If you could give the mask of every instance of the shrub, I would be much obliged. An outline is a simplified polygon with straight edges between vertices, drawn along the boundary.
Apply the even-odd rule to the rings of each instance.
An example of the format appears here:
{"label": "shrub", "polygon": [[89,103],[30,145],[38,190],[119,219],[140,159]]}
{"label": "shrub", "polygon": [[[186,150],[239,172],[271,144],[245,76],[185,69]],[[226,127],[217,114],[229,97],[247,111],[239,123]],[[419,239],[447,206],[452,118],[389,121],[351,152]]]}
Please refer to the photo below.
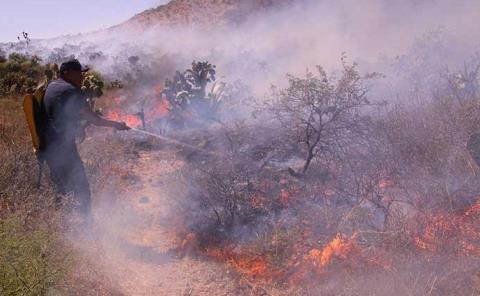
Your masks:
{"label": "shrub", "polygon": [[5,58],[0,59],[0,95],[13,95],[25,93],[33,90],[44,75],[45,67],[40,64],[41,60],[38,56],[30,56],[14,53]]}
{"label": "shrub", "polygon": [[291,138],[297,140],[305,150],[305,162],[302,169],[304,175],[313,161],[323,156],[332,155],[341,150],[342,146],[352,137],[352,133],[357,133],[360,126],[359,122],[360,112],[364,106],[370,105],[368,98],[368,81],[377,76],[377,74],[368,74],[362,77],[357,70],[355,64],[349,65],[342,57],[342,76],[337,79],[328,76],[321,66],[317,66],[317,74],[308,72],[306,78],[299,78],[288,74],[289,87],[278,92],[275,88],[273,94],[274,98],[268,109],[282,125]]}

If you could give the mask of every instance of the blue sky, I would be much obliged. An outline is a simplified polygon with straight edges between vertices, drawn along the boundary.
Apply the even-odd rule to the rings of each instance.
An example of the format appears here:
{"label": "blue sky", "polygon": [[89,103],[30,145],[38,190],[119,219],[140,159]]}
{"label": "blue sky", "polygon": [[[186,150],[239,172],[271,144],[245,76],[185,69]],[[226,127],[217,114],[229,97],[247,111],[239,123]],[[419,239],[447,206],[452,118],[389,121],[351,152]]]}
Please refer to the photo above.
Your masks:
{"label": "blue sky", "polygon": [[90,31],[107,27],[117,24],[132,17],[133,15],[146,9],[168,2],[167,0],[0,0],[0,42],[5,42],[16,41],[16,37],[20,35],[22,31],[27,31],[32,38],[47,38],[67,34],[72,34]]}

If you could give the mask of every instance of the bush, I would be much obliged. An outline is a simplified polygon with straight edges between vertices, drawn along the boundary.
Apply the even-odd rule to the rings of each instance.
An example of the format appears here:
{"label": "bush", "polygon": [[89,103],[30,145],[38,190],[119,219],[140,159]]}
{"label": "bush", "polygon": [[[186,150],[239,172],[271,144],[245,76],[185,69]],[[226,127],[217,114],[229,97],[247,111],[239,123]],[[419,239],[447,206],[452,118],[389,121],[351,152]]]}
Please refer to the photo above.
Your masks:
{"label": "bush", "polygon": [[[289,76],[289,84],[286,89],[274,92],[275,96],[266,109],[273,117],[265,117],[258,121],[249,121],[248,126],[223,124],[216,134],[207,134],[209,148],[219,152],[212,159],[204,157],[197,163],[191,156],[185,168],[184,199],[175,215],[182,212],[186,230],[181,246],[226,262],[242,274],[281,281],[302,279],[304,283],[315,282],[314,276],[346,274],[383,272],[393,266],[402,266],[402,260],[414,262],[428,262],[427,257],[432,256],[443,262],[443,255],[438,250],[458,257],[475,255],[478,249],[478,205],[480,187],[465,146],[469,134],[478,128],[478,97],[460,103],[445,92],[442,97],[422,100],[422,107],[401,100],[384,109],[364,108],[373,104],[367,99],[368,83],[375,75],[360,76],[355,65],[344,64],[340,78],[329,76],[321,69],[304,77]],[[290,167],[300,167],[301,173],[291,172]],[[451,233],[460,233],[455,238]]]}
{"label": "bush", "polygon": [[300,78],[288,75],[289,85],[288,89],[273,92],[274,98],[268,109],[282,125],[291,138],[297,140],[305,154],[305,161],[301,173],[306,173],[311,163],[321,157],[330,156],[341,150],[352,135],[359,132],[360,124],[360,113],[363,107],[371,104],[367,97],[369,87],[368,82],[378,74],[368,74],[362,77],[356,68],[356,64],[350,65],[342,57],[342,76],[337,79],[331,77],[318,65],[316,74],[309,72],[305,78]]}
{"label": "bush", "polygon": [[15,53],[11,53],[7,58],[0,58],[0,95],[12,95],[21,94],[32,91],[37,85],[44,75],[45,67],[40,64],[41,59],[36,56],[29,56]]}

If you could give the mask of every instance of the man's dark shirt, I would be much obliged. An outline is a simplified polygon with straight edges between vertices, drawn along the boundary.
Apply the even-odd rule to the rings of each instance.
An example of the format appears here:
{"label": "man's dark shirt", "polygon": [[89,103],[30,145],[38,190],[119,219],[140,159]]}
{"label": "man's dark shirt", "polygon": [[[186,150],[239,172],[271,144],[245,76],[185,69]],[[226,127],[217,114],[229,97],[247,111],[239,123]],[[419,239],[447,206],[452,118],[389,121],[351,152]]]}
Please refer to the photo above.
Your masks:
{"label": "man's dark shirt", "polygon": [[80,111],[87,106],[86,98],[83,92],[71,84],[61,79],[51,81],[46,90],[44,98],[44,105],[47,118],[47,128],[46,139],[47,145],[54,143],[72,145],[74,145],[78,126],[80,118]]}
{"label": "man's dark shirt", "polygon": [[88,213],[90,206],[90,190],[88,180],[85,174],[83,164],[76,147],[75,142],[80,116],[80,111],[87,106],[86,97],[82,91],[60,78],[49,83],[46,90],[43,102],[47,119],[46,144],[44,156],[50,170],[50,175],[56,186],[57,190],[60,194],[67,194],[72,193],[79,204],[78,209],[84,213]]}

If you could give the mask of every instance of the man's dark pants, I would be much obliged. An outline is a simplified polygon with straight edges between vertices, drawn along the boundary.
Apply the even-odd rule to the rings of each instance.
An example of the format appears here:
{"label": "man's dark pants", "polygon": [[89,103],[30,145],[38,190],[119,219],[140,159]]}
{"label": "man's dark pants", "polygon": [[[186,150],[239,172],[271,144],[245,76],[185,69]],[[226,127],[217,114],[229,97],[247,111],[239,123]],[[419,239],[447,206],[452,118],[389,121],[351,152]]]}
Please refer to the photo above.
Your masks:
{"label": "man's dark pants", "polygon": [[58,193],[64,195],[69,194],[73,194],[74,200],[77,205],[76,209],[83,214],[89,214],[90,212],[91,195],[88,181],[85,172],[84,167],[76,147],[75,143],[55,142],[50,144],[46,150],[45,157],[48,166],[49,166],[51,178],[56,186]]}

